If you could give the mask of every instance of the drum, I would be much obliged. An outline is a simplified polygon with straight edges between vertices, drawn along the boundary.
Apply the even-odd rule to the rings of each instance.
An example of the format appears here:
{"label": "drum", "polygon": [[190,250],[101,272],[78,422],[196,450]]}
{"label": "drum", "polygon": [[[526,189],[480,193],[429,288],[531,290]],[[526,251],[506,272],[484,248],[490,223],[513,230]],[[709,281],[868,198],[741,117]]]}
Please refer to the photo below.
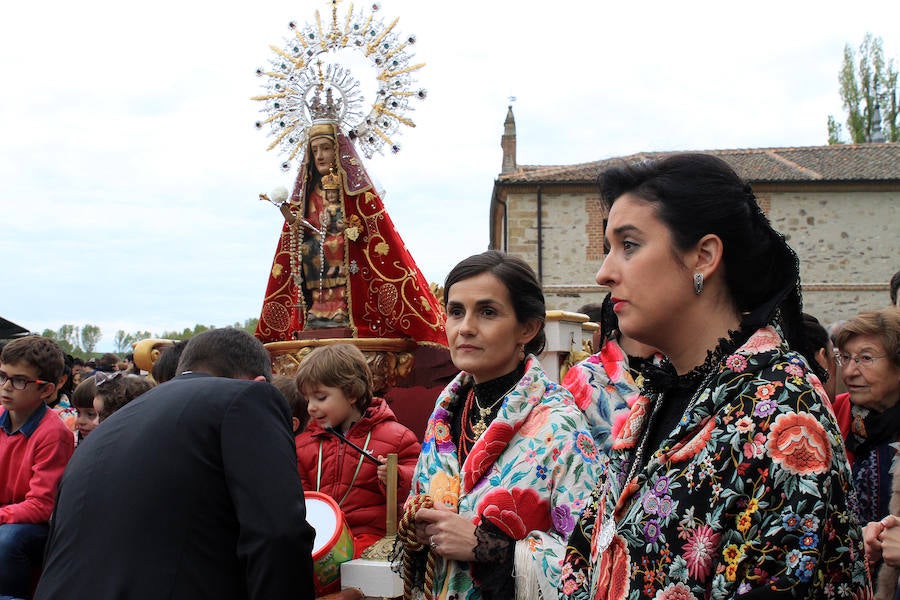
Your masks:
{"label": "drum", "polygon": [[354,557],[354,547],[353,538],[340,507],[332,498],[325,494],[317,492],[304,492],[307,517],[307,521],[316,531],[312,555],[314,566],[314,577],[317,596],[340,591],[340,566]]}

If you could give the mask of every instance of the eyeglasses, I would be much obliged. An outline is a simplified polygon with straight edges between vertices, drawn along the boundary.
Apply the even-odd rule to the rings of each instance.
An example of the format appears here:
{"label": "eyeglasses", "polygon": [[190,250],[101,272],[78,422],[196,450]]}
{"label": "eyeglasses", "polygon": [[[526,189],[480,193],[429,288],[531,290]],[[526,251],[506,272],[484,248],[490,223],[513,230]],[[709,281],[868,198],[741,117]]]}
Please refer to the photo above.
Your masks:
{"label": "eyeglasses", "polygon": [[872,366],[875,361],[881,358],[884,358],[884,355],[879,355],[875,356],[867,354],[852,355],[848,353],[836,352],[835,355],[838,365],[842,367],[849,364],[852,360],[859,368],[868,368]]}
{"label": "eyeglasses", "polygon": [[23,390],[31,383],[36,383],[42,385],[53,382],[39,379],[31,379],[21,376],[15,376],[11,377],[0,371],[0,387],[6,386],[7,381],[12,382],[12,387],[17,390]]}

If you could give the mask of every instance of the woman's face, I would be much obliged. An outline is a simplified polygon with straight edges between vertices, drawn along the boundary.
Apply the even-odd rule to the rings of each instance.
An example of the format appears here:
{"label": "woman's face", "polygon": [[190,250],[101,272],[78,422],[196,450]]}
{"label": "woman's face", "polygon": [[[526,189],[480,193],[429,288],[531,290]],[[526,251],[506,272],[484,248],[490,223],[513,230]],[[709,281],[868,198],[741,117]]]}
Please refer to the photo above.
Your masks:
{"label": "woman's face", "polygon": [[610,211],[606,231],[609,251],[596,277],[597,284],[610,286],[614,311],[618,318],[620,332],[640,342],[666,351],[674,322],[683,311],[695,301],[692,276],[673,249],[674,245],[668,227],[657,217],[654,205],[631,194],[624,194],[615,201]]}
{"label": "woman's face", "polygon": [[515,369],[522,357],[522,345],[528,343],[536,334],[540,326],[540,321],[534,320],[524,325],[518,322],[508,289],[502,281],[492,274],[487,272],[453,283],[448,291],[446,328],[452,361],[456,367],[473,375],[477,384],[505,375]]}
{"label": "woman's face", "polygon": [[[849,339],[840,349],[842,361],[842,379],[850,395],[851,403],[880,412],[895,405],[900,399],[900,368],[893,364],[878,336],[870,335],[857,335]],[[858,363],[854,360],[861,357],[871,357],[875,359],[866,367],[864,359]]]}
{"label": "woman's face", "polygon": [[335,144],[329,137],[320,137],[313,139],[310,143],[310,150],[314,164],[317,170],[321,175],[325,175],[329,173],[331,168],[335,166]]}

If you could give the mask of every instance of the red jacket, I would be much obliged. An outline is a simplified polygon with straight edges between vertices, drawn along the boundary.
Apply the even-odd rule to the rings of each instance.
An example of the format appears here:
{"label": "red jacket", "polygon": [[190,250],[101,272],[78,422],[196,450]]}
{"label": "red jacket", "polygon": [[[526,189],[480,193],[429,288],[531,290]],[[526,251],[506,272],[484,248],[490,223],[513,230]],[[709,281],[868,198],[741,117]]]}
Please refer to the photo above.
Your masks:
{"label": "red jacket", "polygon": [[[379,538],[384,536],[386,531],[386,489],[378,478],[376,465],[364,459],[360,466],[360,454],[323,429],[313,420],[306,430],[296,438],[298,465],[304,490],[325,492],[339,503],[354,537],[369,535]],[[373,398],[362,419],[352,425],[345,435],[351,442],[370,451],[373,456],[398,453],[398,519],[402,514],[401,509],[409,493],[412,476],[421,449],[415,433],[397,421],[393,412],[382,398]],[[318,467],[321,452],[322,474],[317,488]]]}
{"label": "red jacket", "polygon": [[[48,523],[53,508],[59,482],[66,466],[74,451],[74,438],[56,413],[43,404],[19,430],[12,434],[7,434],[6,426],[0,426],[0,524],[11,523]],[[4,408],[0,413],[0,424],[8,423],[9,418]]]}
{"label": "red jacket", "polygon": [[[851,407],[851,403],[849,393],[837,394],[832,404],[832,408],[834,413],[843,439],[845,443],[851,431],[852,420]],[[849,462],[853,463],[855,456],[849,449],[845,447]]]}

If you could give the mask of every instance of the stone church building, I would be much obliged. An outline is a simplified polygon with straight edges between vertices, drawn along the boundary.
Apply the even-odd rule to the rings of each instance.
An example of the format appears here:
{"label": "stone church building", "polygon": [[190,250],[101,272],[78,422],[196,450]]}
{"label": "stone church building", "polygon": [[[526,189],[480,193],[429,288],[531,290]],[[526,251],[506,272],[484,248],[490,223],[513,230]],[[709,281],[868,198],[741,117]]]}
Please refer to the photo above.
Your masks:
{"label": "stone church building", "polygon": [[[855,316],[860,311],[890,304],[888,281],[900,267],[900,143],[875,143],[792,148],[767,148],[706,151],[727,161],[752,187],[760,203],[776,229],[784,233],[800,258],[805,310],[825,324]],[[596,184],[598,173],[620,161],[635,161],[665,156],[664,152],[648,152],[572,165],[518,165],[516,159],[516,130],[511,106],[506,118],[502,140],[503,158],[501,173],[494,182],[490,208],[490,248],[503,250],[526,259],[542,281],[548,309],[573,311],[589,302],[600,302],[608,290],[595,284],[595,275],[604,257],[604,217]]]}

